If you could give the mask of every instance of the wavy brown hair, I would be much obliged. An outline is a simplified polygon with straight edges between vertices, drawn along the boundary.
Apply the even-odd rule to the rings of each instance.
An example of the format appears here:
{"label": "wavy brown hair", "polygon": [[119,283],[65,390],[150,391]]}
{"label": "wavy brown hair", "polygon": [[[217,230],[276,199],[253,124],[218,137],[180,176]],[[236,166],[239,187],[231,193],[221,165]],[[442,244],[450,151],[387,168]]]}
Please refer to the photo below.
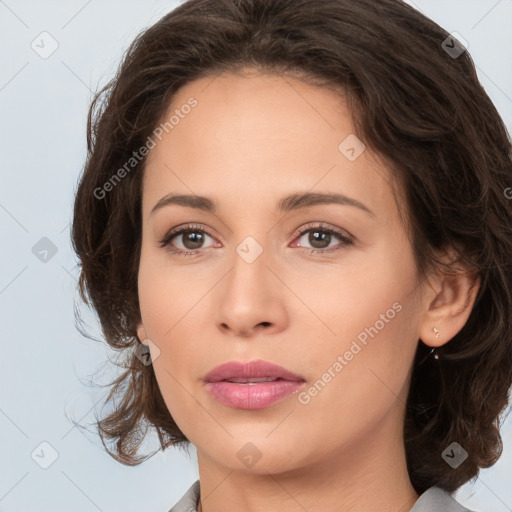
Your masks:
{"label": "wavy brown hair", "polygon": [[[171,445],[187,446],[189,442],[173,420],[162,398],[152,365],[146,366],[133,354],[138,343],[136,327],[141,320],[136,286],[141,242],[141,189],[145,158],[141,159],[114,184],[111,177],[144,145],[164,115],[177,89],[198,78],[249,68],[297,77],[305,82],[342,91],[348,99],[359,139],[385,159],[405,190],[407,227],[420,277],[442,264],[436,257],[436,250],[454,246],[460,259],[482,279],[471,315],[462,330],[439,350],[440,360],[428,356],[429,348],[419,340],[406,409],[404,436],[409,478],[419,494],[435,484],[451,492],[478,475],[479,469],[493,465],[501,454],[500,419],[507,405],[512,379],[512,153],[510,137],[494,105],[479,82],[471,56],[452,39],[448,42],[463,52],[458,56],[448,53],[445,41],[449,34],[437,24],[399,0],[187,0],[136,37],[128,49],[115,77],[95,95],[88,116],[88,157],[77,188],[71,239],[81,265],[79,288],[81,299],[94,308],[109,346],[129,355],[118,378],[113,381],[105,403],[116,403],[112,412],[96,423],[107,452],[124,464],[137,465],[155,453],[140,456],[139,449],[148,427],[156,429],[162,450]],[[468,452],[468,459],[453,470],[440,455],[455,440]],[[113,442],[111,451],[105,441]]]}

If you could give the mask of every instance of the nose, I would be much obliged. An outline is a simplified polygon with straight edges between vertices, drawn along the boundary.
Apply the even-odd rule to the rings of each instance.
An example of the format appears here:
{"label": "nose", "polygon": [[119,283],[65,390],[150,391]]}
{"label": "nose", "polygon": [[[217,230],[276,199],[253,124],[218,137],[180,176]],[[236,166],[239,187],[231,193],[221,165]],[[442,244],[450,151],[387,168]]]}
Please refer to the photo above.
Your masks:
{"label": "nose", "polygon": [[236,253],[234,254],[232,268],[219,284],[218,291],[214,300],[216,301],[217,321],[218,328],[226,335],[248,338],[264,333],[269,335],[277,333],[285,329],[288,321],[287,309],[285,305],[286,294],[286,288],[276,275],[276,271],[269,266],[270,262],[264,250],[255,260],[250,263]]}

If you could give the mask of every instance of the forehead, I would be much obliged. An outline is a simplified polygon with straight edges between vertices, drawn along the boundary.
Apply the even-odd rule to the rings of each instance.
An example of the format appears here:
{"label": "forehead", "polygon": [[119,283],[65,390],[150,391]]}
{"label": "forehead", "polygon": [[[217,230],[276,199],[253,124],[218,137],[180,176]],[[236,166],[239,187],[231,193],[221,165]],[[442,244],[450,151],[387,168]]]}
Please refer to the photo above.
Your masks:
{"label": "forehead", "polygon": [[355,160],[346,157],[344,141],[358,144],[351,115],[343,96],[329,89],[307,84],[289,76],[246,72],[242,75],[232,73],[200,78],[186,85],[177,92],[162,119],[163,123],[173,118],[148,156],[144,181],[145,212],[166,192],[192,193],[207,196],[229,195],[230,201],[246,208],[256,199],[273,196],[280,197],[292,191],[340,192],[361,199],[370,198],[372,204],[381,203],[380,208],[388,207],[392,194],[389,171],[367,147]]}

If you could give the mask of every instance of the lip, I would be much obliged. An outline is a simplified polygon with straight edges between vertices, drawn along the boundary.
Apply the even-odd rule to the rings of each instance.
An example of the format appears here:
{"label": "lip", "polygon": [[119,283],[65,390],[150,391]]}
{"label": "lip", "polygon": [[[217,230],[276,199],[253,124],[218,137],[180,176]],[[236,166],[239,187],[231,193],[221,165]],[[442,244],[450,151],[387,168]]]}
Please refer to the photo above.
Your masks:
{"label": "lip", "polygon": [[278,378],[289,381],[304,381],[305,379],[301,376],[293,373],[280,366],[270,362],[262,360],[257,360],[246,363],[235,361],[231,361],[218,366],[209,372],[203,379],[207,382],[216,382],[238,378],[246,379],[255,378]]}
{"label": "lip", "polygon": [[[296,392],[304,386],[305,380],[302,376],[296,374],[276,364],[261,360],[245,363],[234,360],[216,367],[204,377],[207,390],[220,402],[231,407],[245,409],[260,409],[268,407],[273,404]],[[260,382],[228,382],[228,380],[237,379],[246,380],[270,378],[279,380]]]}

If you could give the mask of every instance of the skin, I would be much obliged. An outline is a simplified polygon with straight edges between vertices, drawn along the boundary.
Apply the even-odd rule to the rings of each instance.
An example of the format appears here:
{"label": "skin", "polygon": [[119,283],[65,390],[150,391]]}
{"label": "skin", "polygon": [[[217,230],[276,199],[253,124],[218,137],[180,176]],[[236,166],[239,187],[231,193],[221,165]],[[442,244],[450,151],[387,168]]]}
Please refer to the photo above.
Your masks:
{"label": "skin", "polygon": [[[157,143],[148,156],[143,185],[143,239],[138,279],[141,319],[137,336],[150,347],[157,381],[171,415],[197,450],[203,512],[242,510],[253,512],[346,511],[356,512],[374,510],[402,512],[410,510],[418,497],[412,486],[406,468],[402,429],[413,360],[419,338],[432,347],[446,344],[465,324],[477,293],[472,279],[462,273],[455,277],[437,275],[422,281],[418,279],[411,246],[399,217],[389,169],[368,148],[353,162],[338,150],[339,143],[355,131],[344,97],[324,88],[308,85],[294,78],[245,70],[247,74],[228,74],[196,80],[177,91],[166,117],[193,97],[199,104]],[[268,360],[305,377],[308,389],[346,352],[361,331],[374,325],[397,302],[403,307],[306,405],[294,394],[263,410],[246,410],[222,405],[206,389],[202,377],[217,365],[229,361]],[[364,203],[374,215],[350,205],[322,204],[280,214],[274,211],[279,199],[294,192],[338,192]],[[157,202],[168,193],[205,195],[219,203],[216,214],[174,204],[150,213]],[[193,223],[206,230],[203,244],[193,244],[180,234],[164,248],[158,244],[170,229]],[[302,235],[295,232],[317,226],[320,222],[353,238],[354,244],[344,246],[337,237],[316,244],[309,231]],[[254,237],[263,252],[250,264],[235,251],[247,236]],[[236,454],[250,441],[262,457],[250,468]],[[171,253],[168,248],[192,251],[196,254],[185,257]]]}

